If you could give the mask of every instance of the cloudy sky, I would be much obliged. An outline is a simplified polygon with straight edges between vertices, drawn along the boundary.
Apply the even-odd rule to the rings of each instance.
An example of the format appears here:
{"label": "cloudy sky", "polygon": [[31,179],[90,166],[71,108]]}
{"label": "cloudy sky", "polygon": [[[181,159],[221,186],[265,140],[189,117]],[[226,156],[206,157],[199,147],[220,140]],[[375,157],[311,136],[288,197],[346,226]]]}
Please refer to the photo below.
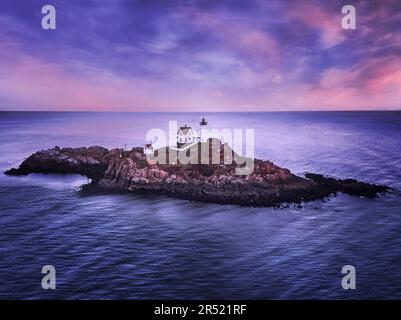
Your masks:
{"label": "cloudy sky", "polygon": [[[129,111],[231,111],[387,109],[401,109],[401,0],[332,1],[264,0],[25,0],[0,0],[0,110],[86,110]],[[41,7],[46,4],[53,4],[57,11],[57,30],[46,30],[41,29]],[[346,4],[355,5],[357,12],[357,30],[343,30],[341,26],[341,7]]]}

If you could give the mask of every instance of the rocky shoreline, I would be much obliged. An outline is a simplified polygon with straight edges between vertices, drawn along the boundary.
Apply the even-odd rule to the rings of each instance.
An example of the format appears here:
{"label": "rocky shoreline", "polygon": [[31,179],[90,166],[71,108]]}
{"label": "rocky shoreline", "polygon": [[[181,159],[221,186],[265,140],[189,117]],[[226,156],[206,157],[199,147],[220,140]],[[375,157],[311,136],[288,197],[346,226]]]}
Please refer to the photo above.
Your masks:
{"label": "rocky shoreline", "polygon": [[[385,186],[366,183],[351,179],[337,179],[325,177],[319,174],[308,173],[303,177],[294,175],[287,169],[277,166],[271,162],[255,159],[253,173],[245,176],[235,176],[235,164],[224,164],[223,160],[217,164],[149,164],[142,148],[134,148],[128,151],[117,149],[110,150],[97,146],[86,148],[63,148],[57,147],[47,150],[36,152],[23,161],[19,167],[8,170],[4,174],[17,176],[33,173],[52,173],[79,174],[84,175],[91,179],[90,184],[83,186],[82,191],[123,192],[131,192],[152,194],[195,201],[248,206],[278,206],[284,203],[297,203],[325,198],[340,192],[355,196],[371,198],[377,197],[381,193],[390,190]],[[224,150],[221,143],[219,149]]]}

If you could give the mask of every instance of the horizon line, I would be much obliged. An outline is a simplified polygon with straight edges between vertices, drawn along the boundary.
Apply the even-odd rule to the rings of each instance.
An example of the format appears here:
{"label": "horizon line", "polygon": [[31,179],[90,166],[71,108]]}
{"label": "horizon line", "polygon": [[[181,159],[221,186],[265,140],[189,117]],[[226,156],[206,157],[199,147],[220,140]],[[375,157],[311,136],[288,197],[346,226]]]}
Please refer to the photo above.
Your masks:
{"label": "horizon line", "polygon": [[0,110],[0,112],[21,112],[25,112],[38,113],[42,112],[53,113],[266,113],[289,112],[388,112],[401,111],[401,107],[398,109],[329,109],[307,110],[251,110],[243,111],[239,110],[227,111],[156,111],[137,111],[125,110],[127,111],[119,110],[114,111],[112,110]]}

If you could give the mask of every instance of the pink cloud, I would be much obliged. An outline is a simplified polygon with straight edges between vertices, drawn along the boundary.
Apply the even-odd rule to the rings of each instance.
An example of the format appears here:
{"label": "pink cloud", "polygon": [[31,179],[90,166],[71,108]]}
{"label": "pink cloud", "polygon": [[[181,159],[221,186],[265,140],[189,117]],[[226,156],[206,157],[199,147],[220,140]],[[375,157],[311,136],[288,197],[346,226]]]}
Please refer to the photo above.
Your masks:
{"label": "pink cloud", "polygon": [[332,68],[325,71],[322,76],[321,83],[323,88],[341,88],[352,87],[368,93],[372,95],[389,92],[387,91],[392,90],[401,94],[401,58],[395,56],[391,57],[370,59],[351,69],[340,69]]}
{"label": "pink cloud", "polygon": [[80,110],[95,110],[107,108],[120,107],[136,105],[142,105],[148,100],[144,94],[145,91],[137,81],[128,82],[118,78],[109,73],[98,71],[89,77],[79,75],[65,69],[64,67],[46,62],[37,58],[27,55],[17,54],[16,58],[6,63],[0,64],[0,91],[3,96],[9,97],[13,100],[15,104],[23,108],[27,106],[33,106],[44,109],[53,108],[61,109],[64,108]]}
{"label": "pink cloud", "polygon": [[314,5],[310,3],[301,3],[297,2],[292,5],[290,10],[288,13],[289,21],[297,21],[303,23],[320,31],[322,47],[326,49],[336,45],[347,39],[344,31],[341,26],[341,21],[342,17],[340,9],[336,12],[330,12],[324,9],[323,7]]}
{"label": "pink cloud", "polygon": [[399,109],[401,106],[401,58],[395,57],[392,59],[374,59],[366,61],[359,66],[351,70],[331,69],[326,70],[322,76],[321,81],[321,85],[316,87],[307,86],[303,86],[299,92],[302,97],[301,105],[304,107],[319,108],[326,107],[334,109],[376,109],[381,107],[392,109]]}
{"label": "pink cloud", "polygon": [[227,48],[237,52],[246,54],[263,55],[272,62],[276,62],[280,57],[279,50],[279,46],[273,37],[269,35],[266,31],[261,31],[258,25],[253,26],[252,20],[246,20],[244,18],[217,12],[213,13],[205,12],[197,10],[190,10],[188,11],[183,11],[182,16],[191,23],[217,37]]}
{"label": "pink cloud", "polygon": [[[0,64],[0,91],[2,98],[6,101],[12,101],[13,109],[17,108],[21,110],[62,110],[93,111],[97,110],[118,111],[176,111],[192,109],[199,109],[212,111],[216,110],[216,104],[224,108],[224,99],[221,91],[215,89],[205,92],[196,87],[182,83],[176,83],[150,82],[145,79],[131,78],[121,78],[101,70],[92,70],[84,74],[77,74],[63,66],[53,64],[25,54],[17,53],[15,58]],[[0,107],[7,109],[6,105]]]}
{"label": "pink cloud", "polygon": [[0,64],[0,91],[3,96],[8,96],[21,108],[28,106],[43,110],[55,109],[62,110],[105,110],[170,111],[202,110],[206,111],[261,110],[313,110],[336,109],[356,109],[399,108],[401,104],[401,59],[372,60],[352,70],[327,69],[322,76],[320,85],[300,84],[290,84],[279,81],[276,89],[261,91],[253,90],[256,86],[269,88],[269,84],[277,75],[270,73],[260,76],[245,68],[233,83],[231,88],[218,86],[200,87],[192,84],[174,83],[163,84],[137,79],[123,79],[104,72],[94,71],[84,76],[75,74],[63,68],[26,55],[20,55],[14,64]]}
{"label": "pink cloud", "polygon": [[[320,83],[312,85],[305,82],[294,81],[296,69],[283,73],[278,62],[282,57],[282,51],[272,37],[255,28],[222,15],[195,13],[193,23],[212,32],[234,52],[216,51],[206,51],[193,56],[190,65],[173,65],[175,73],[166,81],[136,77],[118,76],[106,69],[91,69],[87,66],[69,62],[59,64],[41,59],[24,52],[22,47],[7,39],[2,39],[7,48],[3,51],[0,63],[0,98],[4,101],[10,101],[14,109],[57,110],[88,110],[177,111],[200,110],[208,111],[281,110],[367,109],[388,108],[397,109],[401,108],[401,58],[397,56],[383,58],[365,59],[354,67],[346,69],[334,68],[327,69],[321,74]],[[271,58],[269,63],[255,68],[236,54],[236,52],[266,56]],[[219,67],[202,69],[197,68],[197,63]],[[333,36],[327,44],[336,42],[339,38]],[[2,105],[0,108],[7,109],[7,105]]]}

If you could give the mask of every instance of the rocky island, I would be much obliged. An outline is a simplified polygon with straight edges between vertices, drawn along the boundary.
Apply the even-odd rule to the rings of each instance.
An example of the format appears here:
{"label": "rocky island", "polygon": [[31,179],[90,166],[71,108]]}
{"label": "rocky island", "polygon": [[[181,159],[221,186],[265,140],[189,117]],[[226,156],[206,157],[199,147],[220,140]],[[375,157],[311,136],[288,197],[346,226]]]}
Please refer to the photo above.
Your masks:
{"label": "rocky island", "polygon": [[[320,174],[308,173],[303,177],[292,174],[289,170],[278,166],[269,161],[254,159],[254,167],[252,173],[248,175],[239,176],[235,174],[235,164],[225,164],[223,156],[219,163],[209,164],[187,164],[173,163],[169,164],[149,163],[143,148],[139,147],[126,151],[122,149],[114,149],[110,150],[97,146],[86,148],[63,148],[57,147],[47,150],[36,152],[23,161],[19,167],[8,170],[4,174],[11,175],[26,175],[32,173],[52,173],[81,174],[91,179],[90,183],[82,187],[83,192],[93,191],[146,193],[196,201],[224,204],[234,204],[248,206],[279,206],[285,203],[297,203],[325,198],[340,192],[351,195],[372,198],[377,197],[379,193],[386,192],[389,188],[385,186],[366,183],[351,179],[342,180],[326,177]],[[225,146],[218,141],[221,154]]]}

